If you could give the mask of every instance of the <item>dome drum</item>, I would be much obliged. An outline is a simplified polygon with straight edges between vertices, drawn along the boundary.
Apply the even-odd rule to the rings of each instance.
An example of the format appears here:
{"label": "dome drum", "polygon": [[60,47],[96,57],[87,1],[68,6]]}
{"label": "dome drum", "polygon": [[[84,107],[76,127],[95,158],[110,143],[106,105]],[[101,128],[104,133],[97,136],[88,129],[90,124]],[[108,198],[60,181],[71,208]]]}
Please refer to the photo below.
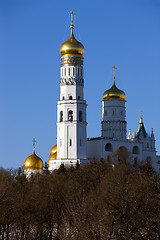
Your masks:
{"label": "dome drum", "polygon": [[75,56],[71,55],[73,56],[66,56],[61,58],[61,65],[65,65],[69,66],[67,65],[74,66],[78,66],[76,65],[83,66],[83,57],[79,57]]}

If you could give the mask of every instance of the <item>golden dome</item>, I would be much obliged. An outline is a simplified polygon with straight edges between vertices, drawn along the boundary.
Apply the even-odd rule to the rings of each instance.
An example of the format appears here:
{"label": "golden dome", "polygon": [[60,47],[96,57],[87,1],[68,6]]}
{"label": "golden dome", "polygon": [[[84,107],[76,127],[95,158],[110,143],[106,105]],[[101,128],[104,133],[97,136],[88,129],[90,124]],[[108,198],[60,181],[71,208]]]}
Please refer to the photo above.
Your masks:
{"label": "golden dome", "polygon": [[35,153],[35,151],[33,148],[33,153],[28,157],[26,159],[24,163],[24,170],[43,170],[43,163],[42,159],[38,157]]}
{"label": "golden dome", "polygon": [[121,90],[116,87],[115,83],[115,79],[114,79],[112,87],[104,92],[103,95],[103,100],[125,100],[125,95],[124,91]]}
{"label": "golden dome", "polygon": [[71,29],[71,33],[70,38],[61,45],[60,50],[61,57],[68,56],[78,56],[83,57],[84,53],[84,47],[80,42],[76,40],[73,33],[74,26],[73,23],[70,27]]}
{"label": "golden dome", "polygon": [[55,154],[53,153],[57,152],[57,144],[53,146],[50,151],[50,155]]}
{"label": "golden dome", "polygon": [[49,165],[50,160],[56,160],[57,158],[57,144],[53,146],[50,151],[50,155],[48,161],[48,167]]}

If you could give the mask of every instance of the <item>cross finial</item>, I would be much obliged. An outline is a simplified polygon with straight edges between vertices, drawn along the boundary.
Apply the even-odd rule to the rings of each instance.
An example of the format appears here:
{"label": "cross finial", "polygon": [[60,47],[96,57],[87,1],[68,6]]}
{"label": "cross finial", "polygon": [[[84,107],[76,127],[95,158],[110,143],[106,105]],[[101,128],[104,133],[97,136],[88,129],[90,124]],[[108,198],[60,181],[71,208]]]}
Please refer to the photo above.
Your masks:
{"label": "cross finial", "polygon": [[115,84],[115,69],[118,69],[114,66],[112,67],[113,69],[113,78]]}
{"label": "cross finial", "polygon": [[35,145],[36,141],[34,137],[32,141],[33,143],[33,151],[35,149]]}
{"label": "cross finial", "polygon": [[71,26],[73,26],[73,15],[77,15],[72,11],[68,13],[71,15]]}

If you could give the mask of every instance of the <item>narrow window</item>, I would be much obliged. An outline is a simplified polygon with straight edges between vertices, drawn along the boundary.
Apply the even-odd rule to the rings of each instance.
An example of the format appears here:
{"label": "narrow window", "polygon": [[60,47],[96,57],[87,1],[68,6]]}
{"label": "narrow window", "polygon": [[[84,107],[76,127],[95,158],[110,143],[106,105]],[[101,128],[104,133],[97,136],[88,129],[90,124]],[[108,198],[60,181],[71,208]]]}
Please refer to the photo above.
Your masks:
{"label": "narrow window", "polygon": [[68,74],[70,77],[70,68],[68,68]]}
{"label": "narrow window", "polygon": [[78,69],[78,77],[79,75],[79,67]]}
{"label": "narrow window", "polygon": [[72,96],[69,96],[69,99],[72,100]]}
{"label": "narrow window", "polygon": [[122,117],[123,113],[121,110],[121,115]]}
{"label": "narrow window", "polygon": [[81,123],[83,119],[82,118],[82,111],[79,111],[79,120]]}
{"label": "narrow window", "polygon": [[81,77],[83,75],[83,71],[81,67]]}
{"label": "narrow window", "polygon": [[63,67],[62,69],[62,78],[63,76]]}
{"label": "narrow window", "polygon": [[69,146],[72,146],[72,139],[70,139]]}
{"label": "narrow window", "polygon": [[68,115],[68,121],[71,121],[72,123],[73,119],[73,111],[71,110],[69,110]]}
{"label": "narrow window", "polygon": [[73,75],[75,75],[75,68],[73,68]]}
{"label": "narrow window", "polygon": [[115,113],[113,109],[112,115],[116,114]]}
{"label": "narrow window", "polygon": [[64,121],[63,120],[63,111],[60,111],[60,122]]}
{"label": "narrow window", "polygon": [[82,140],[80,138],[80,146],[82,146]]}
{"label": "narrow window", "polygon": [[65,71],[64,75],[66,76],[66,68],[64,69]]}
{"label": "narrow window", "polygon": [[149,148],[149,143],[147,143],[147,148]]}
{"label": "narrow window", "polygon": [[78,101],[80,98],[80,96],[78,96]]}
{"label": "narrow window", "polygon": [[63,95],[62,99],[64,100],[65,98]]}

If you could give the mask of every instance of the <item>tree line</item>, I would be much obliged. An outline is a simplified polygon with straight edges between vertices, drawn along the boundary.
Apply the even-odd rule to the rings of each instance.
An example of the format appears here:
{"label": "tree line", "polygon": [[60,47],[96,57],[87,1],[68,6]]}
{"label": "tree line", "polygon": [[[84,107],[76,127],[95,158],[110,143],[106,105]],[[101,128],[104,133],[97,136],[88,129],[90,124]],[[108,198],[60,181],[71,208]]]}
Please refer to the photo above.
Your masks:
{"label": "tree line", "polygon": [[130,239],[131,240],[156,240],[160,239],[160,178],[156,174],[148,161],[142,164],[135,163],[131,165],[125,155],[119,156],[117,152],[114,156],[115,161],[111,163],[109,158],[107,162],[102,159],[99,161],[94,161],[86,165],[66,168],[62,164],[59,169],[50,173],[46,166],[42,175],[32,175],[28,181],[20,168],[18,171],[0,169],[0,239],[4,240],[31,240],[29,239],[50,240],[107,240],[111,239],[124,240]]}

